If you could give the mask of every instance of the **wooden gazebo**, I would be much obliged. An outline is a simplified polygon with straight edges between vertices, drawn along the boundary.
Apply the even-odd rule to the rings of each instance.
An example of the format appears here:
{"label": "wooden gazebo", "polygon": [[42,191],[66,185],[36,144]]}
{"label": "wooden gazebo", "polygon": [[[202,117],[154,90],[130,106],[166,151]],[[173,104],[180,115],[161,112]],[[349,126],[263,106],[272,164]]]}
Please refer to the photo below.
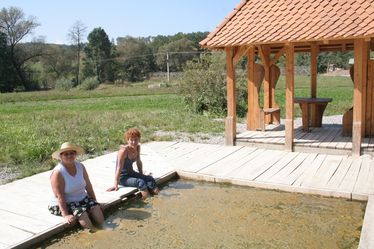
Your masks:
{"label": "wooden gazebo", "polygon": [[[354,83],[352,129],[352,155],[360,156],[362,137],[374,135],[374,63],[370,59],[370,49],[374,51],[374,0],[256,0],[242,0],[238,5],[208,37],[199,43],[204,48],[224,50],[226,55],[227,99],[228,112],[225,125],[227,145],[234,145],[236,138],[236,109],[235,86],[235,65],[242,56],[247,55],[248,85],[248,101],[247,130],[253,130],[258,128],[258,122],[270,123],[278,119],[279,110],[274,97],[275,86],[272,82],[273,72],[272,67],[282,55],[286,57],[286,86],[285,149],[293,152],[294,144],[294,54],[298,52],[311,52],[311,99],[317,98],[317,57],[319,52],[354,50]],[[263,73],[264,102],[262,110],[258,105],[259,73]],[[263,71],[259,70],[255,61],[256,54],[261,58]],[[258,117],[265,116],[263,121]]]}

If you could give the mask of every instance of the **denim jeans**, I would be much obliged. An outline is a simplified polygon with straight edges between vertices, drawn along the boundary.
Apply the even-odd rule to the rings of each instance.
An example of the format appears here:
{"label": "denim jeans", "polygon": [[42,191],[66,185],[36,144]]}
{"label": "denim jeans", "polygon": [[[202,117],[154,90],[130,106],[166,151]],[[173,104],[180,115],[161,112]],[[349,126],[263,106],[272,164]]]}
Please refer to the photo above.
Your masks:
{"label": "denim jeans", "polygon": [[153,177],[149,175],[144,175],[137,172],[132,172],[131,174],[127,175],[121,175],[120,180],[120,184],[124,186],[133,187],[135,187],[142,191],[149,189],[152,190],[156,188],[156,183]]}

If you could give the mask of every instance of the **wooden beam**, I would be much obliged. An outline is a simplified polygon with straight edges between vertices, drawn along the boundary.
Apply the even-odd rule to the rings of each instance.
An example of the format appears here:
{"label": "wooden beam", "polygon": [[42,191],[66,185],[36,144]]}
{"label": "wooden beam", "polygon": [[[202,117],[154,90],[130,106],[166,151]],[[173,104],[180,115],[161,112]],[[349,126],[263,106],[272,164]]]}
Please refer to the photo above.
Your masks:
{"label": "wooden beam", "polygon": [[313,44],[311,46],[311,69],[310,67],[311,73],[311,96],[312,98],[316,98],[317,96],[317,66],[318,50],[318,46],[319,45]]}
{"label": "wooden beam", "polygon": [[226,145],[234,145],[236,136],[236,105],[235,82],[235,70],[233,60],[234,53],[232,48],[229,47],[225,48],[226,54],[226,70],[227,92],[227,116],[225,124],[225,135]]}
{"label": "wooden beam", "polygon": [[240,46],[237,50],[236,48],[234,55],[233,60],[234,65],[236,65],[243,55],[248,51],[249,47],[244,46]]}
{"label": "wooden beam", "polygon": [[286,44],[286,100],[286,108],[285,131],[285,149],[288,151],[293,151],[294,129],[294,73],[294,48],[293,44]]}
{"label": "wooden beam", "polygon": [[364,106],[363,108],[364,102],[364,83],[366,86],[367,72],[367,65],[368,57],[367,53],[368,49],[368,42],[365,42],[364,39],[355,39],[354,44],[354,59],[355,63],[354,68],[354,83],[353,106],[353,116],[352,139],[352,155],[356,157],[360,156],[361,152],[361,144],[364,131]]}
{"label": "wooden beam", "polygon": [[256,130],[256,125],[255,120],[256,116],[255,111],[255,106],[256,102],[258,105],[258,101],[257,99],[255,104],[255,84],[254,80],[255,64],[255,47],[251,46],[248,51],[247,54],[247,79],[248,99],[248,103],[247,124],[247,130]]}

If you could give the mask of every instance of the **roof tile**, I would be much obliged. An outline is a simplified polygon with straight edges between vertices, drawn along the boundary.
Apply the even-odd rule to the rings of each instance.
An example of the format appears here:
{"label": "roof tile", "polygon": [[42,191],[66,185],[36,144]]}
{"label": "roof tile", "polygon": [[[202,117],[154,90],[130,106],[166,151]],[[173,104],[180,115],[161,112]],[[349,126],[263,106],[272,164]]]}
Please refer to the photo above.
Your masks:
{"label": "roof tile", "polygon": [[238,5],[210,35],[200,43],[202,46],[213,47],[235,46],[254,43],[273,43],[290,41],[292,42],[321,40],[363,36],[374,37],[374,0],[268,0],[242,0]]}

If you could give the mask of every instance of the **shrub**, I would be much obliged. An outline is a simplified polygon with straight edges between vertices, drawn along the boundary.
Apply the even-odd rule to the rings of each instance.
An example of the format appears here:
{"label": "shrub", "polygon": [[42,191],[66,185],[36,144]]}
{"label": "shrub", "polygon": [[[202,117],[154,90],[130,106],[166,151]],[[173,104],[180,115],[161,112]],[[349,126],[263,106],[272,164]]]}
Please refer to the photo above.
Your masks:
{"label": "shrub", "polygon": [[[180,85],[180,92],[183,96],[186,103],[192,110],[198,113],[206,113],[222,115],[226,113],[227,109],[226,86],[226,76],[224,66],[225,61],[224,54],[215,54],[211,55],[204,55],[197,61],[190,61],[186,63]],[[244,76],[237,76],[236,80],[237,92],[237,114],[242,117],[245,116],[247,109],[247,90]]]}
{"label": "shrub", "polygon": [[98,87],[100,83],[99,82],[96,77],[88,77],[90,78],[86,78],[82,83],[79,88],[83,90],[93,90]]}
{"label": "shrub", "polygon": [[67,91],[73,88],[74,85],[72,81],[68,79],[64,78],[61,78],[57,80],[55,84],[55,89],[62,91]]}

